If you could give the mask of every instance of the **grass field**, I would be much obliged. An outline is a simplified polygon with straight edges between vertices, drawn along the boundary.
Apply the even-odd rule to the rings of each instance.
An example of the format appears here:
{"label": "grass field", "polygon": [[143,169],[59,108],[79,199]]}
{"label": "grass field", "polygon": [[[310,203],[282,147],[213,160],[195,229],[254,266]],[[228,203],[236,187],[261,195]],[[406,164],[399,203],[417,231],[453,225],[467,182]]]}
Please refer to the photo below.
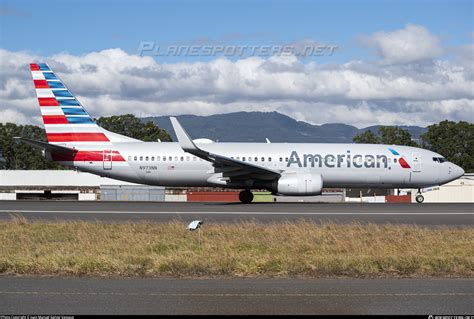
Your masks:
{"label": "grass field", "polygon": [[470,228],[438,228],[432,229],[413,226],[361,224],[338,225],[334,224],[316,224],[307,222],[263,224],[249,222],[236,224],[204,224],[199,241],[198,232],[187,231],[184,223],[178,221],[166,224],[142,223],[109,224],[96,222],[28,222],[20,217],[8,222],[0,222],[0,274],[88,275],[133,276],[183,276],[202,277],[219,276],[242,277],[339,277],[343,276],[360,277],[474,277],[474,230]]}

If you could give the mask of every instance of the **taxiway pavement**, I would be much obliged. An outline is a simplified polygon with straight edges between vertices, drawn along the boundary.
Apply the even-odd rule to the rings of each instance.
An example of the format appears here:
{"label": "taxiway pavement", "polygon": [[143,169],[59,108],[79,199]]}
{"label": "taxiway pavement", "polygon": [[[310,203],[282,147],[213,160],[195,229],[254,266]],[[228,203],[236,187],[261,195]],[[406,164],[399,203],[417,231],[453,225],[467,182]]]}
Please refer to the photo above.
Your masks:
{"label": "taxiway pavement", "polygon": [[0,277],[0,308],[3,314],[207,314],[420,314],[424,315],[437,314],[465,314],[474,313],[474,279],[168,279],[146,278],[94,278]]}
{"label": "taxiway pavement", "polygon": [[81,220],[114,222],[139,221],[166,222],[174,220],[188,221],[198,219],[209,222],[232,222],[253,220],[259,222],[271,222],[305,220],[310,220],[316,222],[327,222],[344,223],[355,222],[383,224],[387,223],[398,224],[414,224],[426,226],[474,226],[474,205],[469,203],[463,204],[379,204],[339,203],[257,203],[251,204],[229,203],[154,202],[59,201],[0,201],[0,219],[7,220],[16,214],[31,220]]}

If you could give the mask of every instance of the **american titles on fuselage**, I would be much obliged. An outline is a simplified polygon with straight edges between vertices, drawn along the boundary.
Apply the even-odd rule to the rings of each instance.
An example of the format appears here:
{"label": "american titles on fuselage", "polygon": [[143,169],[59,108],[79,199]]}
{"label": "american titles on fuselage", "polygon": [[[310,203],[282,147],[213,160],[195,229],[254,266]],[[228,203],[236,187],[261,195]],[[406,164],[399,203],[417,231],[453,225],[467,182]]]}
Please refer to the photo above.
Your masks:
{"label": "american titles on fuselage", "polygon": [[298,167],[317,167],[338,168],[345,167],[349,168],[353,167],[358,168],[388,168],[388,157],[385,155],[356,154],[352,155],[349,149],[345,154],[328,154],[324,155],[318,154],[304,154],[300,155],[297,151],[292,151],[289,159],[287,163],[287,167],[297,166]]}

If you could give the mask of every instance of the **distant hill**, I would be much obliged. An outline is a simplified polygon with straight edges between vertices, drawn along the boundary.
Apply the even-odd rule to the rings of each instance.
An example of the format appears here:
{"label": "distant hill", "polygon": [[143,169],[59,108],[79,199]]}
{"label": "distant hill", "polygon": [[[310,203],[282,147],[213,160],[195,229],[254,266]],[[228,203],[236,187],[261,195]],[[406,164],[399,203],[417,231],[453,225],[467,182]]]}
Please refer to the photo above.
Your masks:
{"label": "distant hill", "polygon": [[[375,126],[359,129],[353,126],[344,124],[333,124],[313,125],[302,121],[298,121],[285,115],[275,112],[234,112],[236,113],[219,114],[207,116],[183,115],[177,117],[180,122],[186,129],[193,139],[200,138],[208,138],[216,141],[225,142],[264,142],[265,138],[269,138],[271,142],[321,142],[344,143],[351,143],[353,137],[359,133],[369,129],[376,133],[380,126]],[[171,135],[174,141],[177,141],[168,116],[142,118],[145,121],[154,121],[159,127],[167,130]],[[415,126],[399,126],[409,131],[414,139],[418,139],[420,135],[426,131],[426,128]]]}

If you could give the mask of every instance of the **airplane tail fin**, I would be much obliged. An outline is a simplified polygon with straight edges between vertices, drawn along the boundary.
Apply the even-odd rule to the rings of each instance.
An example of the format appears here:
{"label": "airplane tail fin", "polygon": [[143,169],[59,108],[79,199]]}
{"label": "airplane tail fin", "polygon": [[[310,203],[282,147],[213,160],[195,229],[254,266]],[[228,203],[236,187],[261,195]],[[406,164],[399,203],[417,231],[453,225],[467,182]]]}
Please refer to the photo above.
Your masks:
{"label": "airplane tail fin", "polygon": [[77,99],[68,89],[61,80],[57,77],[46,63],[31,63],[30,68],[34,83],[43,121],[47,136],[48,142],[52,144],[58,144],[70,147],[81,148],[88,145],[111,144],[114,142],[137,142],[138,140],[110,132],[100,127],[89,114]]}

